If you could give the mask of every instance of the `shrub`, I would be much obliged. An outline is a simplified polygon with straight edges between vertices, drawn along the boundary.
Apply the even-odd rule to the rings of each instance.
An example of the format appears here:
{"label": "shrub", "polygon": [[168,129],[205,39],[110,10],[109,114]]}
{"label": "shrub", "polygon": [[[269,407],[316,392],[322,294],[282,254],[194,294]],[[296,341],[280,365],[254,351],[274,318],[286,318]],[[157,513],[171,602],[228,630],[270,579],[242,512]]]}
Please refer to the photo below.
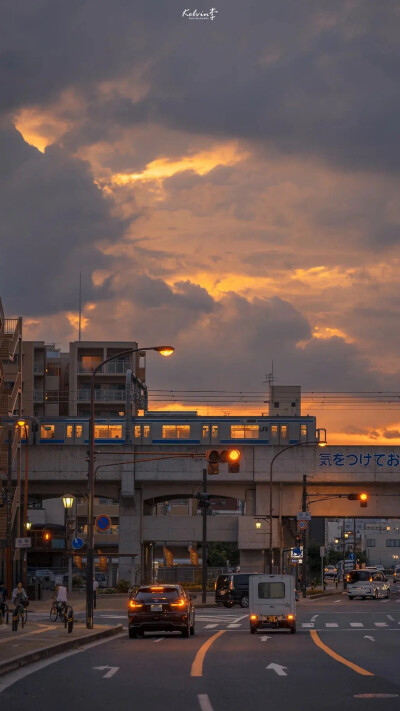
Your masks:
{"label": "shrub", "polygon": [[117,585],[116,587],[118,592],[123,593],[128,593],[130,587],[130,583],[126,580],[122,579],[117,583]]}
{"label": "shrub", "polygon": [[84,583],[84,580],[82,576],[75,574],[72,577],[72,586],[75,587],[83,587]]}

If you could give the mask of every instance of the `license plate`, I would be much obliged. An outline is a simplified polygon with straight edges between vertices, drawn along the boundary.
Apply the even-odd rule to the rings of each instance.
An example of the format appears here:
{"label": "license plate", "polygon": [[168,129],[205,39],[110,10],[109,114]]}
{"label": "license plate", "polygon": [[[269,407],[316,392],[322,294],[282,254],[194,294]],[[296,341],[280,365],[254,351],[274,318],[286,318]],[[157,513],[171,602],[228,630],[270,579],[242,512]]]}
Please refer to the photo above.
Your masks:
{"label": "license plate", "polygon": [[162,605],[160,604],[155,604],[151,605],[151,611],[154,612],[161,612],[162,610]]}

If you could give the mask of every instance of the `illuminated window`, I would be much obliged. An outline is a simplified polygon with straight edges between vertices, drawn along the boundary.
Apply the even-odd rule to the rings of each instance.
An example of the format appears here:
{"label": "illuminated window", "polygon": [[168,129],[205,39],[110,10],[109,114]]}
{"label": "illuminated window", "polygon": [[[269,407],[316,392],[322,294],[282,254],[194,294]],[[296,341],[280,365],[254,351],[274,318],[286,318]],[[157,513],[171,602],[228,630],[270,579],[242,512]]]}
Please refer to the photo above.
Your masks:
{"label": "illuminated window", "polygon": [[281,425],[280,431],[281,439],[286,439],[287,437],[287,425]]}
{"label": "illuminated window", "polygon": [[73,434],[73,426],[71,425],[67,425],[67,438],[71,438]]}
{"label": "illuminated window", "polygon": [[141,426],[139,425],[135,425],[134,428],[134,437],[136,438],[140,438],[141,436]]}
{"label": "illuminated window", "polygon": [[75,428],[75,435],[77,438],[81,438],[83,435],[83,426],[81,425],[76,425]]}
{"label": "illuminated window", "polygon": [[301,426],[301,436],[302,438],[306,438],[307,436],[307,425],[303,424]]}
{"label": "illuminated window", "polygon": [[110,433],[110,438],[115,439],[121,439],[122,437],[122,425],[113,425],[109,427]]}
{"label": "illuminated window", "polygon": [[53,439],[55,436],[55,425],[41,425],[41,438],[44,439]]}
{"label": "illuminated window", "polygon": [[214,438],[218,437],[218,426],[216,425],[212,425],[212,431],[211,429],[212,438]]}
{"label": "illuminated window", "polygon": [[98,366],[99,366],[102,361],[102,356],[95,356],[88,355],[86,356],[82,356],[79,366],[79,372],[92,372]]}
{"label": "illuminated window", "polygon": [[276,425],[272,425],[271,428],[271,435],[273,438],[277,438],[278,434],[278,426]]}
{"label": "illuminated window", "polygon": [[233,439],[237,438],[242,439],[257,439],[259,436],[259,425],[231,425],[231,438]]}
{"label": "illuminated window", "polygon": [[148,438],[150,435],[150,425],[144,425],[143,428],[143,434],[144,438]]}
{"label": "illuminated window", "polygon": [[94,432],[95,439],[122,439],[122,425],[95,425]]}
{"label": "illuminated window", "polygon": [[186,439],[190,438],[190,425],[162,425],[162,439]]}
{"label": "illuminated window", "polygon": [[203,425],[202,428],[202,438],[208,438],[209,434],[209,425]]}

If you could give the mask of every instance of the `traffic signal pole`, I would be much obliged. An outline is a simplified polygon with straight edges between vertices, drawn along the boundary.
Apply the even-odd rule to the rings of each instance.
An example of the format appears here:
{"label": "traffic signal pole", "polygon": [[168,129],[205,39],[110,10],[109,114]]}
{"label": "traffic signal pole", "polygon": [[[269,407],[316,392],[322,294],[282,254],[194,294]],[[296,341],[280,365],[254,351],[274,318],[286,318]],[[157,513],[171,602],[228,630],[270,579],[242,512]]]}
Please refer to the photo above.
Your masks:
{"label": "traffic signal pole", "polygon": [[[302,564],[302,597],[306,599],[307,587],[307,528],[304,528],[302,532],[303,559]],[[302,504],[302,510],[303,512],[307,511],[307,476],[303,474]]]}
{"label": "traffic signal pole", "polygon": [[[202,603],[205,604],[206,602],[207,584],[207,521],[208,507],[203,505],[202,512]],[[207,492],[207,468],[203,468],[203,479],[202,490],[205,495]]]}

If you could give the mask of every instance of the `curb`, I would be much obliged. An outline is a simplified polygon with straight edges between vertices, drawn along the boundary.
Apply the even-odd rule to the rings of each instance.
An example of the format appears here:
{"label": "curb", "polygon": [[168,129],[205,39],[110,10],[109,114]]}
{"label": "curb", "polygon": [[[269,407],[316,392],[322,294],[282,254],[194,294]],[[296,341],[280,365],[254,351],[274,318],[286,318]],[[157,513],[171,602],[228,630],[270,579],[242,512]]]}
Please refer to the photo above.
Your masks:
{"label": "curb", "polygon": [[0,676],[30,664],[50,657],[72,649],[76,649],[96,640],[113,636],[123,631],[123,626],[120,624],[113,627],[86,635],[82,637],[59,642],[46,647],[11,658],[4,662],[0,662]]}

